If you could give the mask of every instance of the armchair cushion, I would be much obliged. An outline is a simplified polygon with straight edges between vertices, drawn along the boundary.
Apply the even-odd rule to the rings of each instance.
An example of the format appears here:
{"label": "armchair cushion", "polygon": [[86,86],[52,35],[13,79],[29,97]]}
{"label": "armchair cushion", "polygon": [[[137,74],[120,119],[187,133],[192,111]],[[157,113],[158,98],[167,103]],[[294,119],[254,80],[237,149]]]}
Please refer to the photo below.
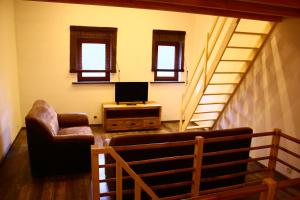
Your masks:
{"label": "armchair cushion", "polygon": [[59,130],[57,136],[54,137],[54,141],[75,141],[90,142],[94,143],[94,136],[93,136],[91,128],[86,126],[81,126],[83,127],[78,127],[62,128]]}

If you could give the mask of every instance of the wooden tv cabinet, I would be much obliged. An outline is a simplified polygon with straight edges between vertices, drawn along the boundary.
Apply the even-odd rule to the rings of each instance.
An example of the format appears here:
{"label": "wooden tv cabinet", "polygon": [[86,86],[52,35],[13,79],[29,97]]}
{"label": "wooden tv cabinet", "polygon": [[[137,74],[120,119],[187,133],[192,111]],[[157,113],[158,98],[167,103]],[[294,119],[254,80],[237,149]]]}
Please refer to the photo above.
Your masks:
{"label": "wooden tv cabinet", "polygon": [[161,122],[161,107],[159,104],[152,102],[148,102],[144,104],[137,104],[133,105],[121,104],[112,103],[108,104],[103,104],[103,123],[105,131],[118,131],[135,130],[139,130],[156,129],[160,128]]}

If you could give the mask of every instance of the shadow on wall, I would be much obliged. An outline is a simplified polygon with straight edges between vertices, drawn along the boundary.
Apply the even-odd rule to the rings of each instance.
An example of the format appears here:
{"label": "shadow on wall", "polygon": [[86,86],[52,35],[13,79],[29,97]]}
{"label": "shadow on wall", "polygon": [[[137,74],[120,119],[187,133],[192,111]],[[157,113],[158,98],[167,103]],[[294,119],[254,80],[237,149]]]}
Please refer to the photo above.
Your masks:
{"label": "shadow on wall", "polygon": [[[299,90],[300,84],[300,42],[299,38],[300,32],[300,19],[287,19],[277,25],[273,33],[260,53],[248,73],[220,118],[216,128],[221,129],[234,127],[247,126],[253,128],[254,132],[261,132],[273,130],[275,128],[280,128],[285,133],[300,139],[300,94]],[[300,149],[299,145],[291,144],[283,139],[281,144],[289,149],[293,149],[296,153],[300,153]],[[299,175],[295,172],[288,174],[286,167],[278,165],[279,171],[290,177],[295,177]],[[295,163],[295,166],[300,165],[293,157],[280,153],[280,156],[291,163]],[[270,143],[270,138],[262,140],[253,140],[252,145],[256,146]],[[255,153],[250,156],[262,156]]]}
{"label": "shadow on wall", "polygon": [[7,111],[4,110],[0,116],[0,160],[2,160],[4,156],[7,152],[8,151],[11,144],[12,140],[10,132],[9,124],[11,124],[6,120],[10,117],[7,117],[8,115]]}
{"label": "shadow on wall", "polygon": [[295,40],[300,34],[300,28],[294,29],[296,23],[300,26],[300,19],[295,20],[287,20],[278,25],[275,31],[269,39],[242,83],[221,117],[217,128],[225,128],[243,126],[250,126],[256,131],[263,131],[272,129],[277,127],[287,131],[295,133],[300,127],[299,121],[300,115],[300,95],[299,91],[300,81],[300,67],[299,69],[300,60],[299,56],[300,52],[300,42]]}

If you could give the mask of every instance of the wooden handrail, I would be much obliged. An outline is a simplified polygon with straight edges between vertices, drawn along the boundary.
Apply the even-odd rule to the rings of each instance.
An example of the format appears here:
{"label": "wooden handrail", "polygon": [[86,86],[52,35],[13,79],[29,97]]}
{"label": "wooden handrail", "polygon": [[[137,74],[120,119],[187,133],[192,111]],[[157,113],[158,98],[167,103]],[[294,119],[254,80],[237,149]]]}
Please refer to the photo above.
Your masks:
{"label": "wooden handrail", "polygon": [[298,144],[300,144],[300,139],[295,138],[286,134],[281,132],[280,135],[282,137],[289,140],[294,142]]}
{"label": "wooden handrail", "polygon": [[258,173],[267,172],[270,170],[266,168],[262,168],[264,169],[260,169],[251,171],[247,171],[235,173],[231,174],[223,175],[207,178],[202,178],[201,183],[208,182],[212,182],[214,181],[228,179],[238,177],[250,174]]}
{"label": "wooden handrail", "polygon": [[213,138],[208,138],[204,140],[205,144],[210,143],[222,142],[229,141],[234,141],[239,140],[252,138],[266,136],[271,136],[275,133],[273,132],[265,132],[263,133],[258,133],[242,135],[230,136],[219,137]]}
{"label": "wooden handrail", "polygon": [[[143,178],[159,176],[167,175],[176,174],[188,172],[193,172],[194,170],[194,168],[183,168],[181,169],[172,170],[168,170],[157,172],[149,173],[137,174],[142,178]],[[108,179],[103,179],[99,180],[100,183],[104,182],[108,183],[109,182],[115,182],[117,178],[106,178]],[[131,176],[124,176],[123,175],[122,180],[128,180],[132,179]]]}
{"label": "wooden handrail", "polygon": [[224,199],[230,199],[233,197],[239,198],[251,195],[265,191],[267,191],[268,187],[264,184],[259,184],[261,185],[256,185],[248,186],[244,188],[235,189],[227,191],[220,192],[215,194],[210,194],[203,196],[196,197],[194,198],[190,198],[193,200],[200,200],[217,199],[215,200]]}
{"label": "wooden handrail", "polygon": [[269,148],[273,146],[271,145],[261,145],[263,146],[259,146],[247,148],[241,148],[237,149],[225,150],[220,151],[212,152],[203,153],[204,158],[205,157],[209,156],[213,156],[229,154],[234,153],[245,152],[253,150],[259,150]]}
{"label": "wooden handrail", "polygon": [[235,189],[241,188],[249,186],[261,184],[262,182],[262,180],[258,180],[254,181],[248,182],[240,184],[239,184],[228,186],[220,187],[212,189],[204,190],[199,192],[199,196],[203,195],[208,194],[216,193],[230,190]]}
{"label": "wooden handrail", "polygon": [[[191,76],[190,80],[192,80],[194,76],[196,70],[200,63],[203,56],[205,50],[204,50],[205,48],[203,47],[200,54],[200,57],[197,63],[194,68],[192,68],[191,72]],[[215,19],[212,27],[210,31],[209,32],[210,37],[213,33],[215,29],[216,25],[218,22],[220,18],[221,17],[216,17],[216,19]],[[185,92],[184,95],[185,97]]]}
{"label": "wooden handrail", "polygon": [[139,150],[153,149],[162,148],[180,147],[187,146],[191,146],[195,144],[195,141],[193,140],[190,140],[186,141],[181,141],[171,142],[157,143],[141,144],[135,145],[117,146],[113,146],[114,150],[120,152],[124,151]]}
{"label": "wooden handrail", "polygon": [[[179,156],[165,157],[150,159],[144,160],[130,161],[126,163],[130,166],[146,164],[161,162],[173,161],[180,160],[193,159],[194,157],[194,155],[181,155]],[[110,168],[115,167],[115,164],[113,163],[111,164],[109,164],[99,165],[99,168]]]}
{"label": "wooden handrail", "polygon": [[190,197],[191,197],[191,193],[185,193],[187,194],[183,194],[166,197],[160,199],[162,200],[175,200],[186,199]]}
{"label": "wooden handrail", "polygon": [[293,186],[298,185],[300,185],[300,178],[297,178],[290,180],[291,179],[285,180],[278,181],[277,186],[278,189],[280,189]]}
{"label": "wooden handrail", "polygon": [[279,146],[279,148],[278,146],[279,150],[281,150],[291,155],[292,155],[297,158],[300,159],[300,154],[295,153],[283,147]]}
{"label": "wooden handrail", "polygon": [[246,163],[259,161],[261,160],[265,160],[270,159],[270,156],[265,156],[263,157],[253,158],[245,159],[234,161],[225,162],[221,163],[205,165],[202,166],[202,169],[209,169],[221,167],[225,167],[234,165]]}
{"label": "wooden handrail", "polygon": [[300,170],[292,165],[286,162],[279,158],[276,158],[276,161],[280,162],[280,163],[285,165],[299,173],[300,173]]}
{"label": "wooden handrail", "polygon": [[[210,58],[210,56],[213,50],[214,49],[217,42],[222,31],[227,20],[227,17],[223,17],[222,21],[221,22],[220,28],[218,30],[216,34],[217,35],[212,42],[212,46],[210,47],[208,47],[208,58]],[[209,43],[211,36],[209,33],[208,41]]]}

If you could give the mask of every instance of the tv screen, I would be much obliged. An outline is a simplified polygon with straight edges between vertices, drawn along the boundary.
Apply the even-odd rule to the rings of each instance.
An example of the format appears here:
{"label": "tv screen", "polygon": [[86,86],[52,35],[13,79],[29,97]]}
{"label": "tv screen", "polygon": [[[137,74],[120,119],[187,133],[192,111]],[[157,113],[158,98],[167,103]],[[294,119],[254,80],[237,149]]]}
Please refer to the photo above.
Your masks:
{"label": "tv screen", "polygon": [[115,85],[115,102],[119,103],[120,102],[144,102],[148,100],[148,82],[116,82]]}

